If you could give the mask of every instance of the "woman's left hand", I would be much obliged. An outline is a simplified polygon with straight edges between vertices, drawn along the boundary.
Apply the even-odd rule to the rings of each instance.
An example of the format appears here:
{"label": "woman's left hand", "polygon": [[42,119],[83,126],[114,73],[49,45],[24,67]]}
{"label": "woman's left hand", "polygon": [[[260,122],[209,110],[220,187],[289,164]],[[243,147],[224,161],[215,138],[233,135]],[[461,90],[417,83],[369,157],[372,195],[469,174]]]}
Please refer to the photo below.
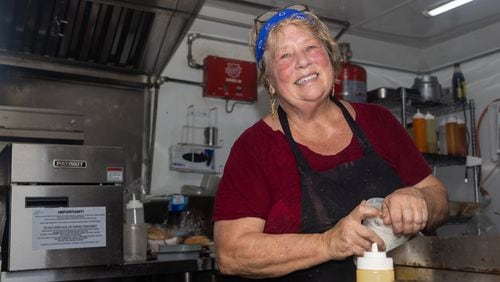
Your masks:
{"label": "woman's left hand", "polygon": [[416,187],[407,187],[398,189],[389,195],[384,199],[382,212],[383,216],[384,224],[388,225],[392,225],[393,231],[395,235],[412,235],[417,233],[426,227],[428,219],[428,206],[423,191]]}

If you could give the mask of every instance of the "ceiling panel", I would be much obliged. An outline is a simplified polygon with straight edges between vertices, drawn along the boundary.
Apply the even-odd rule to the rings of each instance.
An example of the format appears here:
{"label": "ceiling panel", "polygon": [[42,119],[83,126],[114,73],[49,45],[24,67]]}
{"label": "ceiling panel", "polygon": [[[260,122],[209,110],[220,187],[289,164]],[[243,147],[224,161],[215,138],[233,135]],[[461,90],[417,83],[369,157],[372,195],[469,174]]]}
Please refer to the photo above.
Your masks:
{"label": "ceiling panel", "polygon": [[[500,22],[500,0],[475,0],[461,7],[436,17],[427,17],[421,12],[444,0],[315,0],[309,0],[304,2],[321,17],[326,18],[348,21],[351,25],[346,34],[354,35],[387,41],[415,47],[424,48],[469,32]],[[238,7],[238,11],[251,13],[256,15],[264,11],[269,7],[281,7],[298,3],[297,1],[289,0],[278,1],[274,0],[207,0],[207,2],[218,2],[227,7]]]}

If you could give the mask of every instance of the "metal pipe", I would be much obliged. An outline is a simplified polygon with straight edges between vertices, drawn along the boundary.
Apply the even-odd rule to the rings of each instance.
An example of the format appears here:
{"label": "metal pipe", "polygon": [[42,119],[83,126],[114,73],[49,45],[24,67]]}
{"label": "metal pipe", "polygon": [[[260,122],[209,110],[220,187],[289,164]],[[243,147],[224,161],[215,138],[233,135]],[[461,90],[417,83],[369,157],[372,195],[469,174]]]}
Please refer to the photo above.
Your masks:
{"label": "metal pipe", "polygon": [[192,45],[196,39],[200,38],[205,39],[216,41],[224,43],[237,44],[241,45],[248,46],[248,42],[241,41],[225,38],[207,35],[205,35],[198,33],[190,33],[187,38],[188,52],[187,56],[188,66],[192,68],[199,69],[203,69],[204,65],[197,63],[193,57],[192,52]]}
{"label": "metal pipe", "polygon": [[154,160],[154,154],[156,134],[157,115],[158,105],[159,94],[159,90],[161,83],[155,83],[154,88],[154,92],[152,104],[151,127],[150,129],[148,149],[148,173],[147,175],[148,179],[147,194],[150,194],[151,190],[152,176],[152,171]]}
{"label": "metal pipe", "polygon": [[163,82],[173,82],[178,83],[191,85],[198,86],[204,88],[205,84],[206,83],[187,80],[180,79],[164,76],[159,79]]}
{"label": "metal pipe", "polygon": [[149,147],[151,143],[150,140],[151,116],[151,102],[152,90],[150,86],[149,88],[145,88],[144,94],[143,117],[142,145],[142,152],[141,175],[141,193],[144,193],[141,196],[150,194],[150,171],[150,149]]}

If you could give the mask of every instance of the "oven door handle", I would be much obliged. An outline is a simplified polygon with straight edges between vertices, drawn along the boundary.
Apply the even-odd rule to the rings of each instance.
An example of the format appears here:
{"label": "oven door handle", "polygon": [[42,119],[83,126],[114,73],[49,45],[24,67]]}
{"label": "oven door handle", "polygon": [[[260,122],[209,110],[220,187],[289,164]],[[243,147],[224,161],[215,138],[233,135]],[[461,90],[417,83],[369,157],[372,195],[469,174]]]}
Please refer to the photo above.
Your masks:
{"label": "oven door handle", "polygon": [[68,197],[26,197],[25,200],[25,207],[28,208],[33,208],[42,207],[49,208],[64,207],[68,207]]}

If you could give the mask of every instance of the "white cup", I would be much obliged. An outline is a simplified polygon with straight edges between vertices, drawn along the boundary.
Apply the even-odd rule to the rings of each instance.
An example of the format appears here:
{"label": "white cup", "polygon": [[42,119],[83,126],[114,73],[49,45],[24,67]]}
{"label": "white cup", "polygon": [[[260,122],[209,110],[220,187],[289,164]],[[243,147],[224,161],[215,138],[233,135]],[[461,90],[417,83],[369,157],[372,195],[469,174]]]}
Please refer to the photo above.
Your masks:
{"label": "white cup", "polygon": [[[394,234],[392,229],[392,225],[385,225],[382,218],[378,217],[368,218],[363,220],[363,224],[371,229],[384,241],[385,245],[385,251],[387,252],[399,246],[409,240],[409,236],[402,235],[398,237]],[[382,210],[383,198],[371,198],[365,203],[369,206],[377,208],[377,209]]]}

